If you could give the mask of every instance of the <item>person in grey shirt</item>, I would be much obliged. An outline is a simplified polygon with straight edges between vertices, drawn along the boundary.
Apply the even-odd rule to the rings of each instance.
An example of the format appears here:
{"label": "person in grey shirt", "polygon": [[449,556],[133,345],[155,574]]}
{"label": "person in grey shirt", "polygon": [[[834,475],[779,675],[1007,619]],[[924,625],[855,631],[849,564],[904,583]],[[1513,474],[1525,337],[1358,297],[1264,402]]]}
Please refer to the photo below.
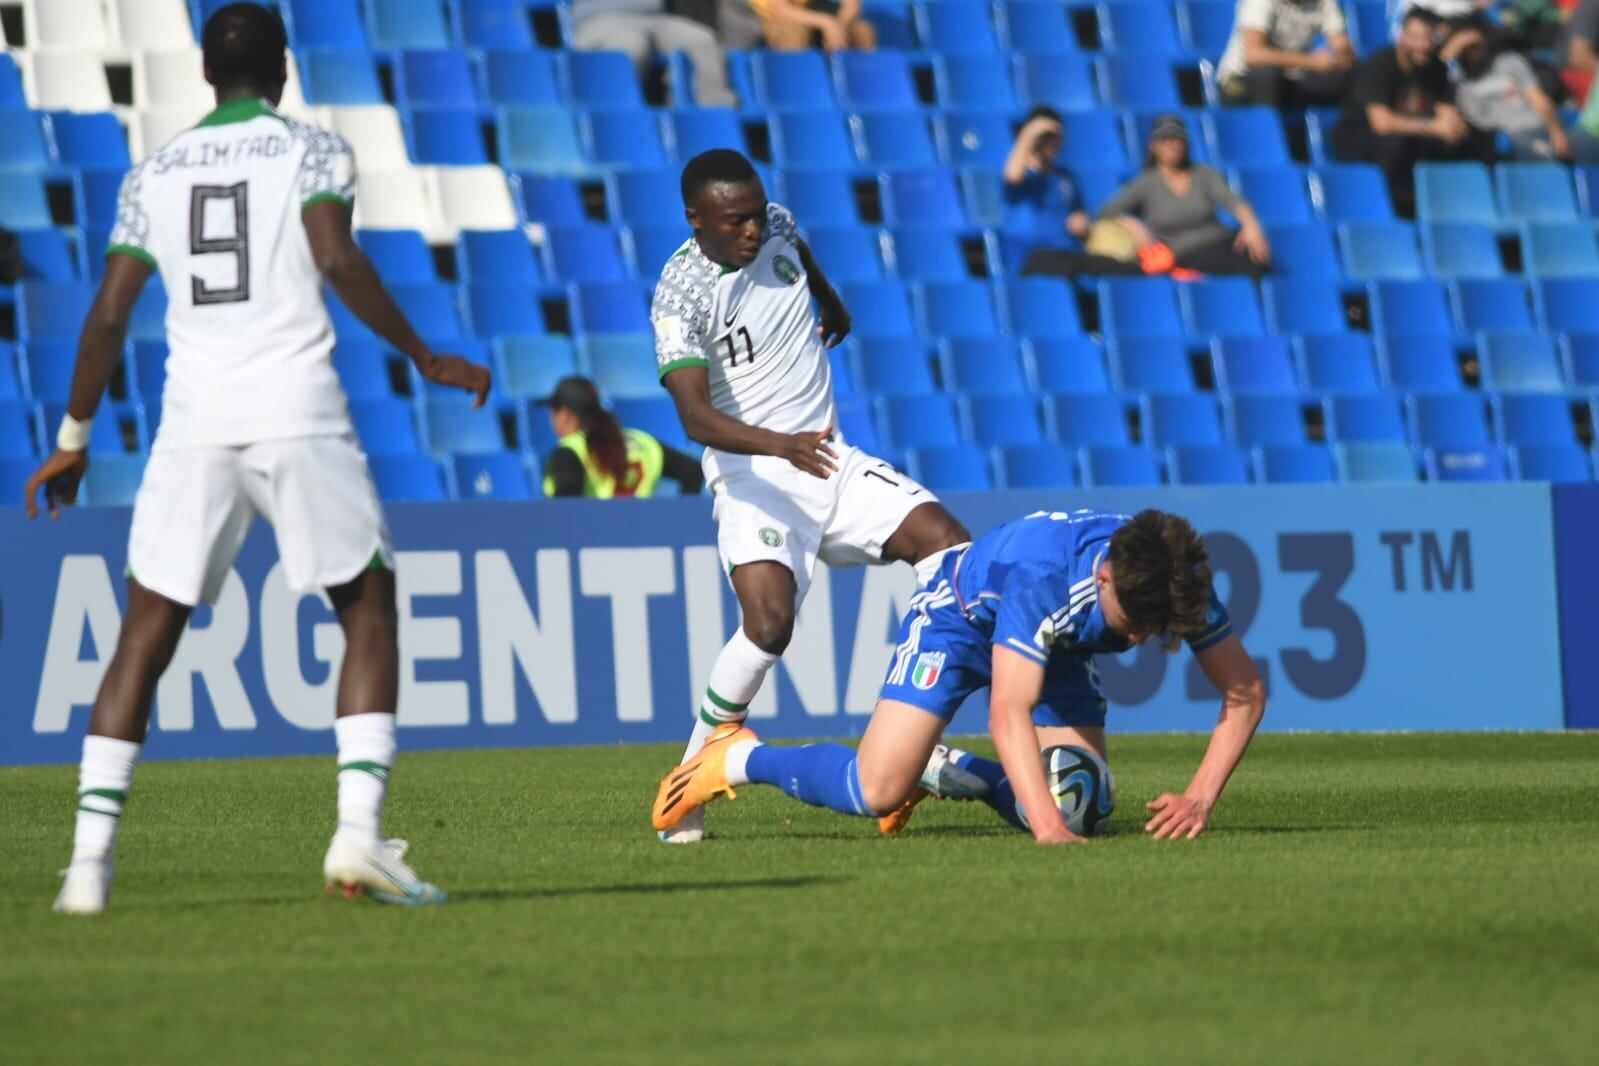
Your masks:
{"label": "person in grey shirt", "polygon": [[[728,83],[725,54],[712,29],[702,23],[666,12],[665,0],[571,0],[571,32],[573,48],[586,51],[623,51],[631,56],[642,80],[654,55],[680,51],[687,54],[694,70],[694,100],[701,106],[736,106],[737,100]],[[672,86],[676,104],[688,103],[680,86]]]}
{"label": "person in grey shirt", "polygon": [[1509,50],[1495,51],[1486,22],[1475,21],[1455,31],[1440,51],[1454,85],[1457,106],[1472,128],[1490,134],[1503,134],[1510,140],[1512,156],[1519,160],[1593,160],[1599,150],[1599,140],[1579,130],[1565,131],[1557,105],[1543,89],[1529,61],[1521,55]]}
{"label": "person in grey shirt", "polygon": [[[1097,216],[1101,219],[1117,219],[1131,230],[1142,247],[1163,243],[1170,250],[1176,269],[1207,274],[1245,274],[1259,276],[1269,271],[1270,245],[1251,206],[1212,168],[1191,162],[1188,128],[1180,116],[1168,114],[1157,117],[1149,141],[1149,154],[1145,169],[1104,202]],[[1228,211],[1239,221],[1239,229],[1230,229],[1217,216],[1218,211]]]}

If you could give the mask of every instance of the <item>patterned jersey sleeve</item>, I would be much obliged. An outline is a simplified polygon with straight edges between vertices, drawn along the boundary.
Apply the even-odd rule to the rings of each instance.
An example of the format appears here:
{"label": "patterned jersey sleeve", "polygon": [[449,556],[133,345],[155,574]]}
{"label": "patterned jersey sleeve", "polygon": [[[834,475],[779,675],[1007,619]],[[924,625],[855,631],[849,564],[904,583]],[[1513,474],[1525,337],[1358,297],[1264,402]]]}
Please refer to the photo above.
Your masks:
{"label": "patterned jersey sleeve", "polygon": [[[1018,653],[1040,664],[1046,663],[1057,640],[1074,632],[1078,622],[1074,617],[1074,596],[1063,575],[1029,566],[1018,566],[1010,572],[1001,588],[1001,601],[996,615],[992,643]],[[1094,602],[1092,595],[1078,596],[1077,610]]]}
{"label": "patterned jersey sleeve", "polygon": [[794,215],[783,205],[769,202],[767,208],[766,239],[777,239],[792,243],[797,242],[798,237],[797,224]]}
{"label": "patterned jersey sleeve", "polygon": [[651,319],[655,337],[658,377],[663,380],[670,371],[685,367],[710,365],[706,347],[710,339],[714,283],[697,270],[691,255],[680,251],[668,261],[657,284],[651,308]]}
{"label": "patterned jersey sleeve", "polygon": [[299,198],[302,209],[326,200],[333,200],[349,206],[354,202],[356,187],[356,170],[353,150],[339,134],[298,123],[295,129],[307,145],[299,176]]}
{"label": "patterned jersey sleeve", "polygon": [[130,170],[124,178],[120,187],[116,220],[108,241],[106,255],[119,254],[129,255],[141,260],[154,269],[158,265],[151,244],[151,221],[144,199],[144,181],[145,167],[141,165]]}
{"label": "patterned jersey sleeve", "polygon": [[1229,616],[1224,606],[1212,588],[1205,628],[1200,635],[1188,641],[1192,652],[1199,653],[1222,642],[1233,632]]}

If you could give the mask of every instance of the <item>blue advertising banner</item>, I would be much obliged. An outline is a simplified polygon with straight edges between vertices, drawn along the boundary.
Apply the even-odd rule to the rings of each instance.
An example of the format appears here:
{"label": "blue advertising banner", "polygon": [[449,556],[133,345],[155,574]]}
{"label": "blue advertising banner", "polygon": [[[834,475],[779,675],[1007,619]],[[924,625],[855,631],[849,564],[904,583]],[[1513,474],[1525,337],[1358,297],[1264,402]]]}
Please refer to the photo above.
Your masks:
{"label": "blue advertising banner", "polygon": [[1599,529],[1599,485],[1558,485],[1553,487],[1556,556],[1559,579],[1559,607],[1567,728],[1599,729],[1599,629],[1594,604],[1599,601],[1599,565],[1594,549]]}
{"label": "blue advertising banner", "polygon": [[[1543,729],[1563,724],[1550,495],[1545,485],[1470,486],[1112,490],[956,495],[947,503],[977,533],[1035,510],[1166,508],[1187,514],[1208,539],[1221,595],[1269,683],[1268,729]],[[402,648],[401,741],[412,749],[665,741],[683,739],[710,664],[738,616],[718,560],[707,499],[398,505],[389,511],[397,546]],[[268,527],[257,525],[215,607],[199,611],[158,693],[147,757],[188,758],[328,752],[342,635],[322,597],[293,595],[284,584]],[[120,627],[128,511],[92,508],[29,524],[18,509],[0,509],[0,541],[11,564],[0,573],[0,764],[75,762],[91,703]],[[751,708],[756,728],[773,737],[859,734],[872,707],[914,579],[908,566],[820,572],[783,663]],[[1218,699],[1189,656],[1146,648],[1101,666],[1113,730],[1207,730],[1214,721]],[[972,733],[986,726],[978,710],[967,707],[953,728]]]}

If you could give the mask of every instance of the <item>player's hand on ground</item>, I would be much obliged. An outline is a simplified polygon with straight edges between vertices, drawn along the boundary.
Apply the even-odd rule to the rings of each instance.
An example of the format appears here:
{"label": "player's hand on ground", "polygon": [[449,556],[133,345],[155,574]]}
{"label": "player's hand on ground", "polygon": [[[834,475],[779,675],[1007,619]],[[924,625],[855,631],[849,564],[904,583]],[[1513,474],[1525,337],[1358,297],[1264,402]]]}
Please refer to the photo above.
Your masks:
{"label": "player's hand on ground", "polygon": [[1152,833],[1155,839],[1193,839],[1202,833],[1210,823],[1210,812],[1208,806],[1199,800],[1185,795],[1167,792],[1162,794],[1153,801],[1146,804],[1146,808],[1154,813],[1144,827],[1146,833]]}
{"label": "player's hand on ground", "polygon": [[431,353],[417,363],[418,370],[425,379],[437,384],[459,388],[474,393],[473,408],[480,408],[484,405],[492,380],[489,369],[459,356]]}
{"label": "player's hand on ground", "polygon": [[53,519],[58,518],[60,506],[75,504],[81,481],[89,466],[87,451],[66,451],[58,449],[30,476],[25,487],[25,507],[27,516],[31,519],[37,517],[39,490],[44,490],[48,512]]}
{"label": "player's hand on ground", "polygon": [[1041,845],[1087,843],[1088,839],[1073,833],[1058,818],[1055,825],[1034,830],[1035,842]]}
{"label": "player's hand on ground", "polygon": [[833,348],[844,340],[850,332],[852,327],[851,315],[835,292],[831,298],[822,302],[819,307],[819,317],[820,323],[816,330],[823,340],[825,348]]}
{"label": "player's hand on ground", "polygon": [[829,428],[816,432],[805,432],[788,435],[782,456],[796,468],[819,478],[826,479],[837,469],[836,454],[830,443],[833,429]]}

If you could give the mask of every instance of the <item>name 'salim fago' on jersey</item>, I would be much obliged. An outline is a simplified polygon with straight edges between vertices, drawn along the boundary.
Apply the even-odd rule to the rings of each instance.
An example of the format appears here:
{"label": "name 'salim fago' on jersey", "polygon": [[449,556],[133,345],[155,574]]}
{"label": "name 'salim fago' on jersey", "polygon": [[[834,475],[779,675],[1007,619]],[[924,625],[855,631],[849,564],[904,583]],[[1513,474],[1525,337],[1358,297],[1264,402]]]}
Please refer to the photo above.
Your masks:
{"label": "name 'salim fago' on jersey", "polygon": [[282,134],[267,134],[231,142],[195,141],[190,139],[183,144],[171,146],[152,157],[147,164],[155,174],[162,174],[174,169],[215,167],[257,159],[271,159],[289,152],[291,140],[286,131]]}

